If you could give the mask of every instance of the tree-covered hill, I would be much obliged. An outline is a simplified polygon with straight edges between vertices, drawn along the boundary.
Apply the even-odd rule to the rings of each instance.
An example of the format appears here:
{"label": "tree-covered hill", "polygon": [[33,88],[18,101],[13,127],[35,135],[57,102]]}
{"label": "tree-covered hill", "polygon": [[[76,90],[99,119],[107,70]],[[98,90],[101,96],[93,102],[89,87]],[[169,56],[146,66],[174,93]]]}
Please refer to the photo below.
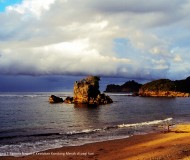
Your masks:
{"label": "tree-covered hill", "polygon": [[140,87],[143,85],[138,83],[133,80],[132,81],[128,81],[122,85],[117,85],[113,84],[107,85],[105,93],[106,92],[124,92],[131,93],[138,92],[140,88]]}

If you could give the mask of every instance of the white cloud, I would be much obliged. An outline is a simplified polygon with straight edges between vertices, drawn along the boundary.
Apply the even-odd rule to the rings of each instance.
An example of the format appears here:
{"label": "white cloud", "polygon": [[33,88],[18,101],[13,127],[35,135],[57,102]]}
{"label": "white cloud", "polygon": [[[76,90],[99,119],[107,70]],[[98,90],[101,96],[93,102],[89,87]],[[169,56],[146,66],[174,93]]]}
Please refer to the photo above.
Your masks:
{"label": "white cloud", "polygon": [[1,55],[0,62],[1,73],[6,74],[40,74],[44,75],[49,74],[79,74],[77,73],[89,74],[116,75],[116,69],[118,65],[127,64],[131,64],[130,60],[122,58],[117,58],[109,56],[104,56],[99,54],[97,50],[89,48],[89,44],[88,40],[84,39],[85,40],[78,40],[70,42],[66,42],[45,46],[33,48],[20,49],[16,54],[14,50],[9,49],[5,49]]}
{"label": "white cloud", "polygon": [[[0,14],[1,25],[0,32],[0,74],[32,74],[36,75],[51,74],[100,74],[108,76],[119,76],[148,78],[149,77],[172,77],[176,73],[176,66],[181,68],[183,64],[186,64],[185,70],[189,70],[190,66],[186,62],[190,59],[185,55],[190,49],[188,45],[190,33],[188,27],[190,26],[189,19],[190,0],[181,1],[177,0],[172,1],[166,0],[148,2],[144,0],[118,0],[120,1],[108,0],[103,1],[97,0],[88,1],[84,0],[73,1],[75,0],[25,0],[20,4],[8,7],[5,13]],[[117,47],[117,53],[115,50],[114,42],[118,39],[127,39],[127,45],[122,45],[123,52],[119,53],[121,49]],[[179,47],[175,52],[171,52],[175,47]]]}
{"label": "white cloud", "polygon": [[[14,6],[9,6],[6,8],[7,12],[17,12],[25,16],[26,17],[26,15],[30,15],[32,16],[33,15],[38,17],[44,12],[48,10],[49,10],[50,5],[53,3],[54,3],[55,0],[44,0],[46,1],[42,0],[24,0],[20,6],[20,4],[12,5]],[[23,14],[27,14],[25,15]]]}
{"label": "white cloud", "polygon": [[177,62],[182,62],[182,59],[180,55],[176,55],[174,58],[174,61]]}

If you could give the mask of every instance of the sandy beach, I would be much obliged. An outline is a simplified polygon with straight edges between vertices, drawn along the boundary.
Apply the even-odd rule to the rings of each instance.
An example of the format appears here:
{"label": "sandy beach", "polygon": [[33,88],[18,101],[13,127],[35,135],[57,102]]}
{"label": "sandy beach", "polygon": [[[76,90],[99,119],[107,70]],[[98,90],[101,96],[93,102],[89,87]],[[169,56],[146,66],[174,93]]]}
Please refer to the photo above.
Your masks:
{"label": "sandy beach", "polygon": [[169,132],[154,133],[143,135],[139,135],[133,136],[129,138],[102,142],[87,144],[81,146],[69,147],[63,147],[61,148],[48,150],[43,152],[37,153],[33,155],[20,157],[0,157],[1,160],[15,160],[19,159],[26,160],[83,160],[91,159],[96,160],[125,160],[175,160],[179,159],[186,160],[190,160],[190,124],[182,124],[184,125],[179,125],[175,127]]}

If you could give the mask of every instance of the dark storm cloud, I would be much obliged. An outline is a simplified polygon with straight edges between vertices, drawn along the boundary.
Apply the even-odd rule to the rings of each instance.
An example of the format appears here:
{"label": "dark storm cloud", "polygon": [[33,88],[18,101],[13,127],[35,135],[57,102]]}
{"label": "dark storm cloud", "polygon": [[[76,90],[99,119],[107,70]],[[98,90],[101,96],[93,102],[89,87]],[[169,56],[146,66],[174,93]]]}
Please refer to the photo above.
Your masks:
{"label": "dark storm cloud", "polygon": [[148,0],[116,0],[118,1],[112,0],[105,0],[103,1],[99,0],[95,0],[97,1],[89,2],[89,5],[93,8],[103,12],[115,13],[128,12],[132,12],[136,14],[140,13],[159,12],[175,12],[181,7],[185,4],[188,2],[186,0],[182,1],[178,0],[173,0],[172,2],[169,0],[162,0],[156,1],[152,0],[146,1]]}

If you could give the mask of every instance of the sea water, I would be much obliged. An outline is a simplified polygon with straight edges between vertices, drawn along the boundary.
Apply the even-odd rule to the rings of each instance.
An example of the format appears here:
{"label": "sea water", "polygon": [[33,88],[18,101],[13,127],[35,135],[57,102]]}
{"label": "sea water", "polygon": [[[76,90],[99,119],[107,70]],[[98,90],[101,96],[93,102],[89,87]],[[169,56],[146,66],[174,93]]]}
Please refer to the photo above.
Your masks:
{"label": "sea water", "polygon": [[0,156],[22,156],[49,149],[65,146],[74,146],[89,143],[115,139],[126,138],[133,135],[150,133],[164,130],[164,126],[181,123],[188,123],[190,120],[190,98],[169,98],[147,97],[133,97],[126,94],[110,94],[110,96],[114,101],[112,104],[96,106],[79,105],[59,103],[57,104],[51,104],[47,101],[51,93],[64,98],[73,94],[69,92],[60,92],[56,93],[48,92],[39,93],[41,92],[26,93],[20,92],[22,93],[0,93]]}

